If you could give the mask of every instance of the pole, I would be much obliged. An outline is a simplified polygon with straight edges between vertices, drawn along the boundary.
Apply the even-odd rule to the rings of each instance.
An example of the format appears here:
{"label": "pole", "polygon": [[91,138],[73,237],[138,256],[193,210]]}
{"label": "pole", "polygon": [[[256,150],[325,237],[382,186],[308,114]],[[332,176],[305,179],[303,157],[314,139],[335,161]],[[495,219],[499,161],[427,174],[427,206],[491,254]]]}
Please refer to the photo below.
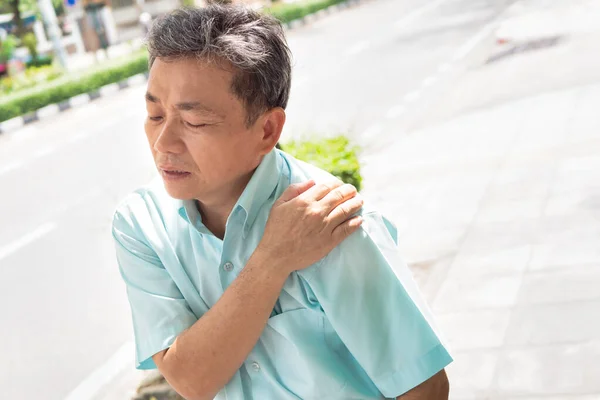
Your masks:
{"label": "pole", "polygon": [[61,42],[61,35],[55,11],[51,0],[38,0],[39,9],[48,31],[48,33],[53,44],[54,52],[60,64],[63,68],[67,68],[66,54]]}

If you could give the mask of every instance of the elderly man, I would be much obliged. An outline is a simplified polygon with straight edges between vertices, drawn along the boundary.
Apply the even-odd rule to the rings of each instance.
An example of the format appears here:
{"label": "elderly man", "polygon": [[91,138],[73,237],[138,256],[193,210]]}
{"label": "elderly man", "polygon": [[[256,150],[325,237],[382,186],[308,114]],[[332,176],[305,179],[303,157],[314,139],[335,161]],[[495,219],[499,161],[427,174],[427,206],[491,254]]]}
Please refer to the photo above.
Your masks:
{"label": "elderly man", "polygon": [[137,369],[158,368],[175,390],[188,399],[244,399],[267,400],[304,399],[448,399],[448,382],[443,368],[452,360],[441,342],[407,268],[397,253],[396,229],[387,219],[364,203],[353,187],[339,182],[326,173],[297,160],[275,148],[284,125],[291,80],[290,55],[281,25],[274,19],[247,9],[227,6],[211,6],[201,9],[178,10],[155,22],[148,36],[151,69],[145,98],[148,114],[144,129],[161,179],[132,193],[117,208],[112,226],[120,271],[126,285],[135,332]]}

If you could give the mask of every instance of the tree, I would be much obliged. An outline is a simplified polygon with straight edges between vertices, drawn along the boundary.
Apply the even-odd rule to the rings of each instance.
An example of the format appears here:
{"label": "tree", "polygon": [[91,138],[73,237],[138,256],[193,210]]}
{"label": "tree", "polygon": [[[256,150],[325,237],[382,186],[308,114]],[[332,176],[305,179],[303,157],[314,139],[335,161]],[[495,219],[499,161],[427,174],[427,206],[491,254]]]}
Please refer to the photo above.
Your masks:
{"label": "tree", "polygon": [[24,25],[21,17],[21,13],[20,4],[21,0],[8,0],[8,4],[10,9],[10,11],[13,15],[13,20],[16,27],[16,32],[15,32],[17,36],[21,36],[24,32]]}
{"label": "tree", "polygon": [[[13,15],[13,21],[15,25],[15,35],[18,37],[22,37],[25,33],[25,27],[22,19],[25,14],[35,13],[39,18],[39,10],[37,0],[0,0],[0,12],[7,12]],[[52,0],[53,5],[57,14],[60,15],[64,11],[63,0]]]}

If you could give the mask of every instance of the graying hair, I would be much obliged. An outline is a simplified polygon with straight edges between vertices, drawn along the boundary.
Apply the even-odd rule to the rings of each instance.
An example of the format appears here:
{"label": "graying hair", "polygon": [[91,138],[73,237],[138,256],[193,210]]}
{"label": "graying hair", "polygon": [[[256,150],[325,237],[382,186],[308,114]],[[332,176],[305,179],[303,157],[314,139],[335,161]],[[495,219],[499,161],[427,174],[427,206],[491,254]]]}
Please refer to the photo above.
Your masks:
{"label": "graying hair", "polygon": [[291,84],[291,54],[280,22],[274,18],[242,6],[229,6],[212,4],[203,8],[184,8],[178,9],[156,20],[149,32],[146,41],[150,57],[149,62],[150,68],[157,58],[167,61],[190,58],[219,63],[226,62],[235,68],[231,87],[233,94],[241,100],[246,109],[248,126],[253,124],[263,111],[277,107],[286,108]]}

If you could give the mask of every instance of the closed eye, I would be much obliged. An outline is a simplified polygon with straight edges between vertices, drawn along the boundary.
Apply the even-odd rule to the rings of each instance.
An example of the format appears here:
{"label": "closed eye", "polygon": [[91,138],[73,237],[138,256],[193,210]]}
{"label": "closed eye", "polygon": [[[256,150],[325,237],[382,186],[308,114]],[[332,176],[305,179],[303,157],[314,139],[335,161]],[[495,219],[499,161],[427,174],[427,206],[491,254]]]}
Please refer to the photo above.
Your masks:
{"label": "closed eye", "polygon": [[186,122],[186,126],[187,125],[192,128],[200,128],[208,126],[208,124],[196,124],[198,125],[189,123]]}
{"label": "closed eye", "polygon": [[152,121],[156,121],[155,122],[161,121],[163,117],[160,116],[152,117],[149,116],[148,118]]}

